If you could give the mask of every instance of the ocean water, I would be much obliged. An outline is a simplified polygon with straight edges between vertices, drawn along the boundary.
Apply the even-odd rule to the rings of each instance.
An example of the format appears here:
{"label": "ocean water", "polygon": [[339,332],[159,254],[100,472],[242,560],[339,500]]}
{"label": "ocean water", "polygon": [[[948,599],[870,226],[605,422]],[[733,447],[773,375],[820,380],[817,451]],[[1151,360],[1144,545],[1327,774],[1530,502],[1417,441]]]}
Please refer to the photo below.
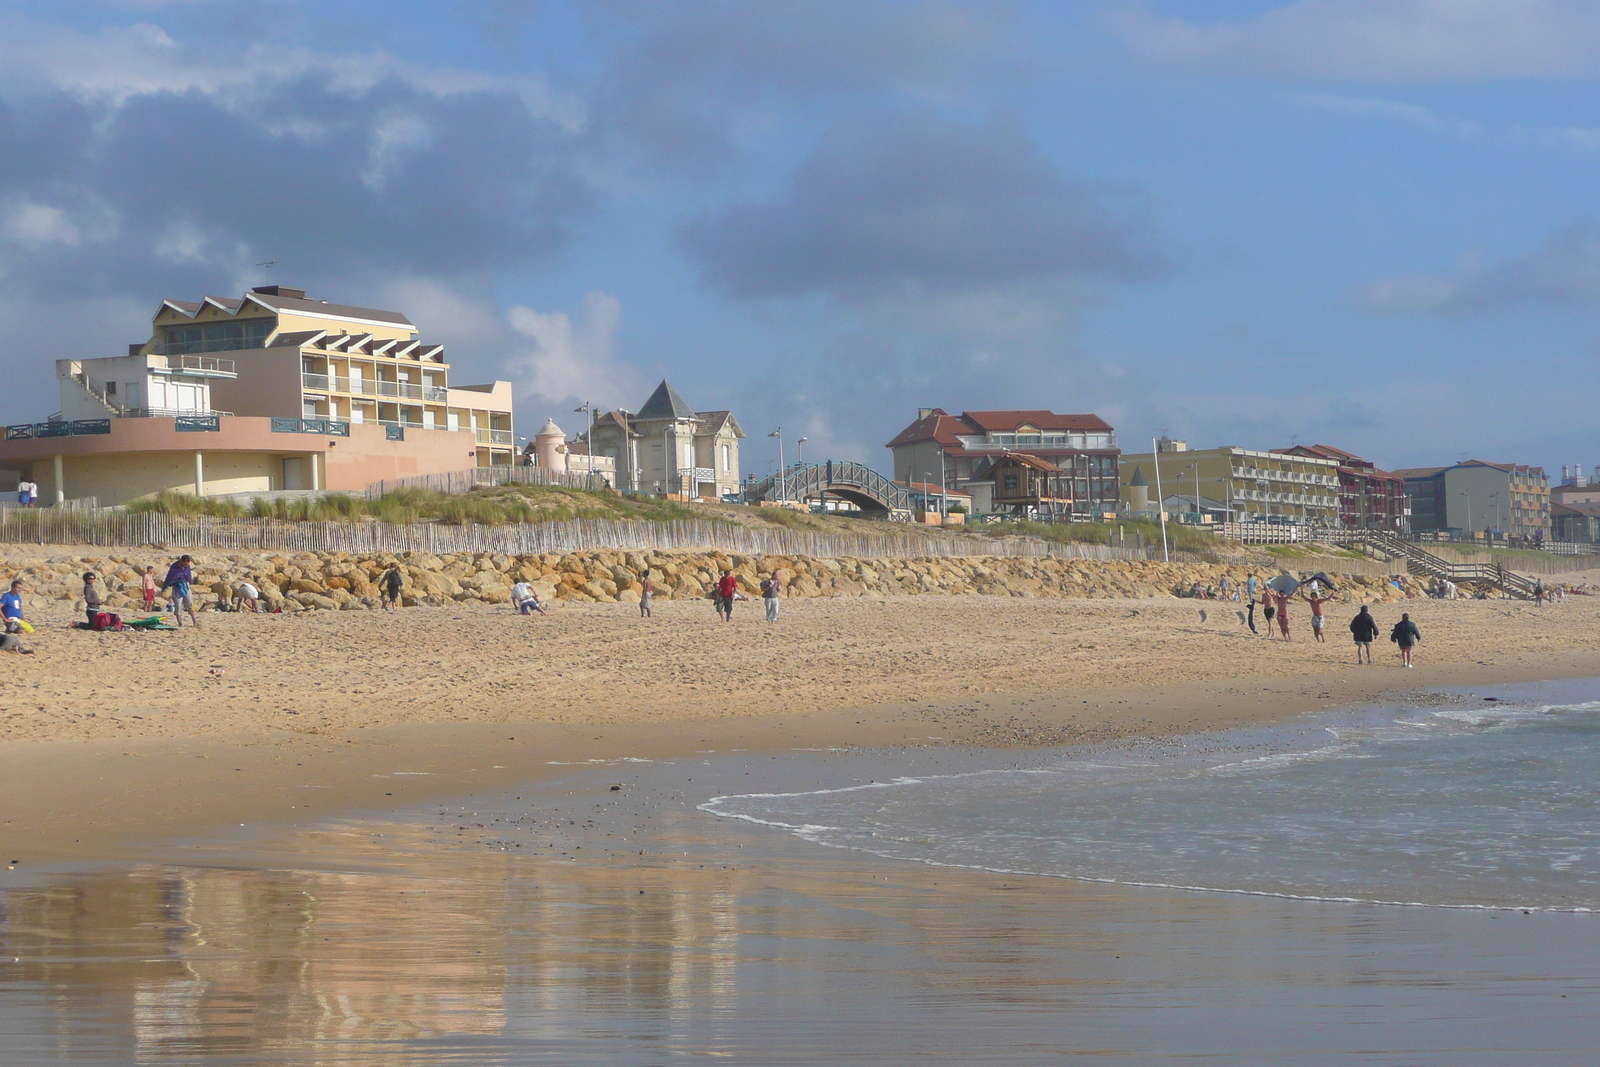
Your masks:
{"label": "ocean water", "polygon": [[813,843],[934,865],[1144,886],[1327,900],[1441,907],[1586,911],[1600,909],[1600,687],[1593,680],[1429,695],[1415,703],[1310,718],[1273,728],[1062,754],[1031,765],[897,776],[821,789],[719,796],[700,805],[709,814],[781,829]]}

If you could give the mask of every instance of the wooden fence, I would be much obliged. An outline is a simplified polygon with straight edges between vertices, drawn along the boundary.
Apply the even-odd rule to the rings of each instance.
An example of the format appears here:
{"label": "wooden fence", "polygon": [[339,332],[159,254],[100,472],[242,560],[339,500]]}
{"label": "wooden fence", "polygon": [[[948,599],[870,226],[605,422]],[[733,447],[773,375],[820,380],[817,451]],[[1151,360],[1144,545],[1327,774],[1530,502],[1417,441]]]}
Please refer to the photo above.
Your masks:
{"label": "wooden fence", "polygon": [[[872,558],[992,556],[1141,561],[1152,556],[1149,548],[1047,542],[1023,538],[987,538],[925,535],[910,531],[882,535],[821,533],[777,527],[753,528],[708,521],[643,522],[584,519],[498,526],[358,522],[294,522],[272,519],[179,518],[155,512],[28,510],[8,509],[0,519],[0,543],[80,545],[98,547],[157,545],[224,552],[471,553],[528,554],[607,550],[675,551],[716,550],[737,554]],[[1193,562],[1187,554],[1174,553],[1174,561]]]}
{"label": "wooden fence", "polygon": [[424,489],[459,496],[478,487],[512,483],[548,486],[585,490],[595,490],[611,488],[603,474],[579,471],[559,472],[532,466],[496,466],[470,468],[456,471],[391,479],[370,484],[365,491],[367,500],[376,500],[401,489]]}

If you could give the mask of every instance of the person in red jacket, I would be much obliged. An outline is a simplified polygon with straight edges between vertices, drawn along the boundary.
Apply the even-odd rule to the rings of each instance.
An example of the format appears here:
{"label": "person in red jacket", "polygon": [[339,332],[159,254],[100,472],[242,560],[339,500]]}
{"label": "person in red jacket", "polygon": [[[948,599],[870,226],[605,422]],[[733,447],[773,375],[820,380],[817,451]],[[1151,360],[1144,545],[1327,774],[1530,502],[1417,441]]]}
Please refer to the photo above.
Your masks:
{"label": "person in red jacket", "polygon": [[719,618],[723,621],[730,621],[734,603],[738,599],[745,599],[737,592],[737,579],[730,571],[724,570],[715,587],[715,605]]}

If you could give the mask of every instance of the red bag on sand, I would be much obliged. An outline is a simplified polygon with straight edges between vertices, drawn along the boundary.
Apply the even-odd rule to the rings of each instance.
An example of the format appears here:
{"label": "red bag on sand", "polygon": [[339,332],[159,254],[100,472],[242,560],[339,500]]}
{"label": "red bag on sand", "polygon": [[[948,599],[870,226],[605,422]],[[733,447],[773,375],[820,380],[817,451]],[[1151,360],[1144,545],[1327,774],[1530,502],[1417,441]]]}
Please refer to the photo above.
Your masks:
{"label": "red bag on sand", "polygon": [[123,627],[118,614],[101,611],[96,614],[93,628],[96,632],[113,631],[121,631]]}

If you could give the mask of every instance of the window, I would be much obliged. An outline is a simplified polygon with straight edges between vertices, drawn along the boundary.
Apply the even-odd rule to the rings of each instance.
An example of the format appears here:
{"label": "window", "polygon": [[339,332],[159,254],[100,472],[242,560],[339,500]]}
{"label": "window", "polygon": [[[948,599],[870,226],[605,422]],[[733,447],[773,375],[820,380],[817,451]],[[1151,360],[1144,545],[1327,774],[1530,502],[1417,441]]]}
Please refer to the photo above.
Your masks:
{"label": "window", "polygon": [[722,464],[721,469],[725,472],[731,472],[731,447],[724,443],[721,447],[721,454]]}
{"label": "window", "polygon": [[1004,476],[1003,480],[1005,489],[1009,491],[1014,491],[1018,489],[1019,483],[1018,475],[1013,474],[1009,474]]}
{"label": "window", "polygon": [[269,319],[253,319],[237,322],[171,327],[166,328],[165,337],[168,354],[184,354],[263,347],[273,321]]}

